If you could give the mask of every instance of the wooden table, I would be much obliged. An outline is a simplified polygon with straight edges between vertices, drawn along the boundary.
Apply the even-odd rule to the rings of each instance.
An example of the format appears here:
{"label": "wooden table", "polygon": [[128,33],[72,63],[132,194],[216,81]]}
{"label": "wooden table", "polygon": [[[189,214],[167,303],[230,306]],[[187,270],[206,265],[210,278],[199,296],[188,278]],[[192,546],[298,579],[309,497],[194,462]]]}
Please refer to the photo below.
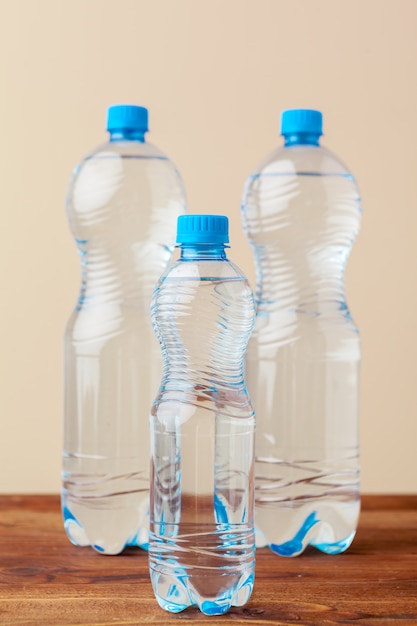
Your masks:
{"label": "wooden table", "polygon": [[365,624],[369,626],[384,624],[417,625],[417,496],[364,496],[358,533],[350,549],[343,555],[328,556],[311,549],[301,556],[293,559],[276,556],[267,549],[258,550],[256,582],[252,598],[246,607],[233,609],[223,617],[206,617],[193,608],[176,615],[166,613],[158,607],[152,593],[147,570],[147,554],[140,550],[129,549],[123,555],[110,557],[99,555],[89,548],[76,548],[69,543],[63,531],[58,496],[0,496],[0,624],[38,626],[139,624],[178,625],[179,621],[208,622],[212,625],[331,624]]}

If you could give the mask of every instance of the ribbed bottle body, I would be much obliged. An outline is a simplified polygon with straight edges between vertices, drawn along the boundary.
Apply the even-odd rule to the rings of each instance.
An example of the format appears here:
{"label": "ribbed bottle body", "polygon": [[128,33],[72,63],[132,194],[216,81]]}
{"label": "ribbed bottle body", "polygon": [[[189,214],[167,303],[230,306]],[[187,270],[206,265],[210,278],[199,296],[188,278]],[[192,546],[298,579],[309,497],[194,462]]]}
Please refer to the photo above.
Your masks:
{"label": "ribbed bottle body", "polygon": [[81,267],[81,286],[78,302],[67,324],[64,345],[65,369],[65,402],[62,506],[67,534],[75,544],[93,546],[96,550],[109,554],[119,553],[127,544],[147,548],[149,519],[149,456],[148,413],[160,381],[162,362],[159,347],[151,326],[149,308],[154,285],[170,261],[174,245],[177,216],[185,211],[185,199],[181,180],[173,164],[152,145],[137,141],[107,142],[82,161],[75,171],[68,190],[67,203],[68,220],[80,255]]}
{"label": "ribbed bottle body", "polygon": [[161,385],[151,413],[151,524],[149,555],[151,579],[156,597],[161,607],[175,613],[195,604],[206,614],[224,613],[233,605],[245,605],[252,591],[255,565],[253,478],[254,462],[254,413],[243,378],[244,354],[254,321],[255,310],[253,296],[247,280],[230,261],[180,261],[164,276],[153,295],[152,318],[163,350],[164,368]]}
{"label": "ribbed bottle body", "polygon": [[309,544],[329,553],[341,552],[349,546],[355,534],[360,509],[358,410],[360,350],[359,334],[347,306],[344,289],[344,273],[347,260],[359,228],[361,212],[358,191],[354,179],[330,152],[318,146],[297,145],[276,150],[247,181],[242,207],[243,222],[255,255],[257,274],[257,317],[246,360],[246,380],[257,413],[256,476],[256,521],[258,545],[268,545],[279,554],[291,556],[298,554]]}

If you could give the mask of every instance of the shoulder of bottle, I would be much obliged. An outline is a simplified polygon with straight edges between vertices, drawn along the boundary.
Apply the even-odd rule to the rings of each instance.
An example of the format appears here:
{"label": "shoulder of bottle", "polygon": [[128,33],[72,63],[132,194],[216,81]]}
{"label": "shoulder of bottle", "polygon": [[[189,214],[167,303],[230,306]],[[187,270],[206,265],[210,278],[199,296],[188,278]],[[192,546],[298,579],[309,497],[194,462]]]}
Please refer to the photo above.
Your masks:
{"label": "shoulder of bottle", "polygon": [[[164,154],[157,148],[151,144],[136,142],[109,142],[102,144],[82,158],[77,164],[73,170],[69,183],[70,188],[80,176],[92,175],[96,178],[98,172],[102,173],[109,172],[121,172],[124,167],[124,163],[131,163],[136,160],[139,168],[146,162],[152,162],[152,170],[161,172],[175,185],[183,190],[183,184],[182,179],[174,163]],[[148,171],[142,167],[144,172]]]}
{"label": "shoulder of bottle", "polygon": [[75,169],[79,169],[85,164],[92,161],[111,158],[120,159],[124,158],[128,159],[133,157],[142,158],[156,159],[165,163],[171,168],[176,169],[174,164],[164,152],[150,142],[130,141],[108,141],[99,145],[84,155],[79,161]]}
{"label": "shoulder of bottle", "polygon": [[298,172],[309,171],[316,173],[325,173],[339,175],[350,175],[349,171],[340,158],[325,146],[299,145],[287,147],[283,146],[277,148],[267,155],[258,165],[254,170],[248,180],[259,178],[261,176],[275,174],[297,174]]}

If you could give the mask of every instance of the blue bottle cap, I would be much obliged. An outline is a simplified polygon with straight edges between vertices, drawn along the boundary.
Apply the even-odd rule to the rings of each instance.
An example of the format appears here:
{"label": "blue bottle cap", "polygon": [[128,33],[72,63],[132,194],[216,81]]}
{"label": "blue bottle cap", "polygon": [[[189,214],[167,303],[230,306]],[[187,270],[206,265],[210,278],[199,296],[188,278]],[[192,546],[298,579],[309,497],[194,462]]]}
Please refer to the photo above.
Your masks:
{"label": "blue bottle cap", "polygon": [[319,136],[322,136],[322,114],[320,111],[311,109],[290,109],[282,112],[281,119],[281,135],[294,135],[302,133]]}
{"label": "blue bottle cap", "polygon": [[148,110],[144,107],[133,105],[111,105],[107,111],[107,131],[124,131],[128,130],[133,131],[138,131],[145,134],[148,130]]}
{"label": "blue bottle cap", "polygon": [[225,244],[229,242],[228,227],[228,220],[227,216],[219,215],[211,215],[187,214],[178,217],[177,228],[177,243],[182,244],[197,244],[201,243],[216,244]]}

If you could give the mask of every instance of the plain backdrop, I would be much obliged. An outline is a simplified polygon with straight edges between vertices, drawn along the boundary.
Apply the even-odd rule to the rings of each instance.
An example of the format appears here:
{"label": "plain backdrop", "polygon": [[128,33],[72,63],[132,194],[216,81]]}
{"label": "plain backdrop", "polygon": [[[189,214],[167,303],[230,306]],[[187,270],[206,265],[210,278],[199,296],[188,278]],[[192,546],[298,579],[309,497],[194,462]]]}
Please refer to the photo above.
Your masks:
{"label": "plain backdrop", "polygon": [[254,280],[252,255],[241,228],[239,209],[244,180],[262,157],[279,144],[279,115],[287,107],[311,107],[323,110],[325,131],[324,144],[340,156],[357,177],[363,201],[363,226],[347,266],[346,283],[348,302],[362,336],[361,436],[362,488],[364,492],[417,492],[416,270],[417,0],[171,0],[0,0],[0,220],[0,369],[0,492],[55,492],[59,491],[62,424],[62,337],[65,323],[76,301],[79,284],[79,260],[65,220],[64,202],[67,182],[73,167],[86,152],[105,139],[105,117],[107,105],[126,101],[149,107],[151,132],[147,138],[174,159],[185,181],[190,211],[227,213],[231,221],[231,257]]}

